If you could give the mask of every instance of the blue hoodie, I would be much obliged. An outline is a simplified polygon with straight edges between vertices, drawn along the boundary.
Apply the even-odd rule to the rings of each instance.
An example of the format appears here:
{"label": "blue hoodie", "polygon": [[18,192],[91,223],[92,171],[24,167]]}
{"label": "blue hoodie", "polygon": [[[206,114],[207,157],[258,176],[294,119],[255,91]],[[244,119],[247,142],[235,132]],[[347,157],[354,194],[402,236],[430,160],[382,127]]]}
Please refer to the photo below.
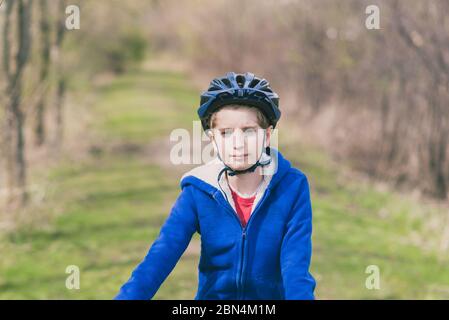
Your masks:
{"label": "blue hoodie", "polygon": [[201,254],[198,269],[198,288],[195,299],[228,299],[232,300],[251,299],[314,299],[314,291],[316,283],[309,271],[311,255],[312,212],[308,180],[304,173],[294,167],[275,149],[271,148],[272,162],[267,168],[263,168],[264,176],[262,188],[255,200],[250,218],[244,229],[237,215],[227,184],[217,180],[218,173],[224,167],[220,161],[215,160],[193,169],[182,176],[180,183],[181,191],[160,231],[159,235],[140,264],[136,267],[128,281],[123,285],[115,299],[151,299],[178,262],[195,232],[201,234]]}

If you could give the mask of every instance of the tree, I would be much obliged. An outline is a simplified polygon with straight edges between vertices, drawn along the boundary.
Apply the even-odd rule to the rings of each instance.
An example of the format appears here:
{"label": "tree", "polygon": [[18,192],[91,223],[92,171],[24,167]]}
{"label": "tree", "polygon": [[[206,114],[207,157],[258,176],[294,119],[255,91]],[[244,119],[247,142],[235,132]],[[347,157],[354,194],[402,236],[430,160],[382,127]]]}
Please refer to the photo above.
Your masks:
{"label": "tree", "polygon": [[41,59],[39,83],[42,88],[36,108],[35,142],[39,147],[45,142],[45,120],[46,100],[48,93],[49,81],[50,59],[51,35],[49,14],[48,13],[48,4],[47,0],[39,0],[40,26]]}
{"label": "tree", "polygon": [[[3,62],[6,81],[7,82],[5,95],[6,99],[5,110],[4,148],[6,161],[7,187],[9,191],[9,198],[8,202],[13,202],[16,198],[22,206],[27,201],[26,184],[26,170],[24,126],[25,120],[22,103],[23,76],[25,67],[28,62],[31,42],[30,26],[32,2],[31,0],[22,0],[14,1],[10,0],[6,2],[6,10],[4,23],[3,56]],[[17,31],[13,35],[12,24],[14,11],[16,13],[17,19]],[[14,56],[11,50],[15,45],[18,48]],[[18,43],[13,45],[14,40]]]}
{"label": "tree", "polygon": [[62,15],[66,6],[66,0],[59,0],[58,4],[59,12],[56,28],[56,39],[54,45],[55,59],[57,83],[56,85],[57,89],[56,95],[55,110],[55,119],[56,129],[55,133],[54,146],[56,150],[60,149],[62,144],[64,131],[63,116],[63,109],[64,99],[66,88],[66,76],[64,72],[63,63],[61,56],[61,52],[66,28],[65,29],[65,24],[64,15]]}

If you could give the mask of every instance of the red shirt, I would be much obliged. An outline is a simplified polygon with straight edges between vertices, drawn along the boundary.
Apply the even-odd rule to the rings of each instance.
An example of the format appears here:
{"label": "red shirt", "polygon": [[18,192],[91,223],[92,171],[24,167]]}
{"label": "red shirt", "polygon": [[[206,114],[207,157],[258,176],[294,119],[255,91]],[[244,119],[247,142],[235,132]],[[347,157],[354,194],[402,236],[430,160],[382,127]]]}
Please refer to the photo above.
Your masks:
{"label": "red shirt", "polygon": [[248,198],[243,198],[241,197],[235,192],[231,189],[232,196],[234,201],[236,210],[239,217],[241,221],[243,226],[246,226],[250,216],[253,203],[255,199],[256,195],[252,197]]}

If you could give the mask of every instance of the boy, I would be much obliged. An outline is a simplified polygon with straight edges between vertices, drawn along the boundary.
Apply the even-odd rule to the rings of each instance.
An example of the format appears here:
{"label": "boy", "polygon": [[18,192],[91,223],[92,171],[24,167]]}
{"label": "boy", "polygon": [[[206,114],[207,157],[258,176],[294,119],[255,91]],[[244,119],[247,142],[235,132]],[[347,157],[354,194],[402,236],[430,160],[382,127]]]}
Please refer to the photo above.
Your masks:
{"label": "boy", "polygon": [[136,268],[129,279],[121,288],[115,299],[151,299],[172,270],[187,247],[193,234],[197,231],[201,236],[201,254],[198,270],[199,274],[198,287],[195,299],[314,299],[315,280],[309,272],[311,253],[312,213],[307,176],[295,168],[275,149],[269,147],[272,129],[276,126],[281,114],[278,107],[278,97],[265,79],[260,79],[250,73],[238,74],[230,72],[226,76],[214,79],[206,92],[202,94],[198,112],[203,128],[214,144],[217,158],[184,174],[180,182],[182,190],[161,230],[158,238],[152,245],[145,258]]}

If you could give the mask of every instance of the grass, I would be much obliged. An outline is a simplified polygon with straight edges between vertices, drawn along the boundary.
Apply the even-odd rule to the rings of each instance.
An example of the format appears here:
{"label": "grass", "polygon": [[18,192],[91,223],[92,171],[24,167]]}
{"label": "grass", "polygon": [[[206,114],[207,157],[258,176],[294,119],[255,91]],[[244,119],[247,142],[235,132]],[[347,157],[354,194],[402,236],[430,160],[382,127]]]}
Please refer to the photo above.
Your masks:
{"label": "grass", "polygon": [[[66,161],[50,173],[49,181],[54,190],[48,198],[46,208],[57,212],[45,228],[22,228],[13,233],[3,234],[0,239],[0,299],[111,299],[143,257],[158,234],[159,230],[179,192],[179,172],[158,164],[151,153],[136,151],[120,152],[107,150],[80,161]],[[437,251],[434,244],[438,242],[438,234],[427,231],[426,214],[435,216],[441,213],[406,196],[386,190],[379,190],[372,184],[342,175],[342,169],[317,148],[293,140],[281,147],[283,154],[308,175],[312,190],[312,201],[314,217],[312,272],[318,283],[316,293],[318,299],[437,298],[449,298],[449,275],[446,271],[447,256]],[[96,97],[91,109],[93,120],[89,129],[94,131],[102,144],[130,144],[144,147],[155,141],[166,139],[173,128],[191,128],[198,92],[187,85],[187,76],[181,73],[155,70],[135,70],[108,83],[94,88]],[[198,252],[193,245],[183,256],[154,298],[159,299],[192,299],[196,291]],[[369,290],[365,288],[366,268],[370,265],[378,265],[381,274],[380,290]],[[65,285],[68,275],[65,271],[68,265],[77,265],[81,273],[79,290],[68,290]],[[432,245],[425,247],[422,241],[416,241],[416,235],[427,241]],[[199,238],[196,234],[191,244],[198,244]]]}
{"label": "grass", "polygon": [[[312,273],[318,278],[317,297],[326,299],[449,299],[449,275],[446,271],[448,253],[439,251],[435,246],[429,250],[424,250],[420,244],[412,241],[412,234],[424,234],[427,218],[426,214],[440,215],[444,214],[434,208],[421,204],[408,195],[395,193],[390,190],[378,190],[374,184],[342,177],[341,171],[346,169],[336,165],[320,151],[308,146],[289,145],[285,148],[294,165],[306,172],[312,187],[312,204],[314,217]],[[378,266],[380,273],[380,290],[368,290],[364,284],[369,274],[365,272],[369,265]],[[437,242],[439,234],[425,234]],[[302,148],[306,151],[298,153]]]}
{"label": "grass", "polygon": [[[162,171],[160,167],[152,164],[151,157],[123,152],[113,153],[105,151],[80,162],[66,162],[51,173],[49,179],[54,190],[47,206],[61,208],[47,228],[24,228],[1,237],[0,243],[2,255],[0,262],[0,299],[109,299],[113,297],[137,263],[141,260],[158,233],[179,191],[179,175]],[[184,76],[178,74],[141,72],[136,71],[97,88],[97,98],[91,110],[96,120],[90,125],[103,144],[125,143],[144,145],[167,134],[173,127],[186,126],[191,109],[189,104],[181,103],[180,97],[194,99],[195,91],[186,87]],[[188,251],[158,293],[156,298],[193,297],[196,289],[196,269],[198,254]],[[80,270],[80,290],[68,290],[65,285],[68,276],[65,272],[68,265],[77,265]],[[172,97],[168,95],[168,87],[175,91],[178,85],[180,93]],[[171,121],[163,121],[167,115]],[[194,236],[193,241],[198,241],[198,236]]]}

